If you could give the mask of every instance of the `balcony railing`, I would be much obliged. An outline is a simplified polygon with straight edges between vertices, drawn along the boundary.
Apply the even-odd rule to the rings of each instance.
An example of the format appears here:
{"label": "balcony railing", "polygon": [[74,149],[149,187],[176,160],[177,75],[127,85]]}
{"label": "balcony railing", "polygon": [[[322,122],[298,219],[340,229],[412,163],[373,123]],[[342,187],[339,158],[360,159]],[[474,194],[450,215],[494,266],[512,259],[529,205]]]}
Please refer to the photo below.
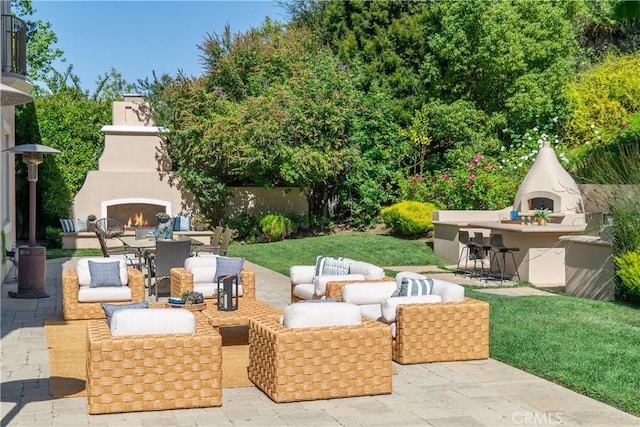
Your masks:
{"label": "balcony railing", "polygon": [[1,17],[2,41],[2,73],[7,72],[14,73],[26,76],[27,72],[26,37],[26,25],[24,21],[12,15],[7,15],[3,14]]}

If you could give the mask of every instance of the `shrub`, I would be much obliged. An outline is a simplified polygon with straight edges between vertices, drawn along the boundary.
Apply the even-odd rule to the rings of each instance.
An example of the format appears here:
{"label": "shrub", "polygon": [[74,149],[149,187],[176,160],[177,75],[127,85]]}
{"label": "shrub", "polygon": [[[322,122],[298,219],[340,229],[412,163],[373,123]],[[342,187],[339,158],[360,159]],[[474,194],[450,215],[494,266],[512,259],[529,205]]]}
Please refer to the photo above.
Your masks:
{"label": "shrub", "polygon": [[616,288],[616,298],[625,301],[637,304],[640,304],[640,251],[631,251],[619,256],[615,256],[614,259],[616,266],[617,279]]}
{"label": "shrub", "polygon": [[62,238],[61,234],[62,230],[59,228],[49,226],[45,226],[45,237],[49,243],[49,248],[62,248]]}
{"label": "shrub", "polygon": [[388,207],[381,210],[380,214],[387,227],[391,228],[393,233],[405,235],[421,235],[433,230],[432,216],[435,206],[431,203],[426,203],[414,201],[404,201]]}
{"label": "shrub", "polygon": [[581,75],[578,80],[568,91],[568,95],[572,108],[572,112],[565,129],[565,136],[574,148],[591,141],[592,128],[602,129],[605,143],[610,141],[622,124],[629,120],[630,115],[640,111],[640,58],[637,54],[617,56],[608,55],[603,62],[596,65]]}
{"label": "shrub", "polygon": [[518,185],[518,173],[510,171],[506,172],[497,162],[478,153],[466,161],[462,158],[458,165],[443,171],[432,171],[432,176],[413,175],[404,181],[400,181],[400,195],[403,199],[434,203],[447,209],[469,210],[474,209],[501,209],[512,204]]}
{"label": "shrub", "polygon": [[232,228],[236,230],[238,239],[244,240],[246,242],[251,243],[255,243],[259,234],[258,219],[249,212],[243,209],[238,215],[233,218],[228,219],[228,225]]}
{"label": "shrub", "polygon": [[260,219],[259,224],[260,229],[269,242],[284,240],[290,233],[292,224],[290,219],[278,214],[267,214]]}

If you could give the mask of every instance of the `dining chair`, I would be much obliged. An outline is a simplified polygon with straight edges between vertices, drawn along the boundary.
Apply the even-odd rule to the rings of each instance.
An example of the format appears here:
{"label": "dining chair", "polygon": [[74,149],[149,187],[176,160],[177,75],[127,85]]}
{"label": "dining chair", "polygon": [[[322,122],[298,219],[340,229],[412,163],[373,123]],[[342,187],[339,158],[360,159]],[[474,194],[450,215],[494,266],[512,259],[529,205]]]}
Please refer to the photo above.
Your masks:
{"label": "dining chair", "polygon": [[227,250],[231,240],[234,230],[228,227],[217,226],[215,230],[214,235],[211,239],[211,245],[203,245],[198,248],[198,255],[226,255]]}
{"label": "dining chair", "polygon": [[[170,270],[175,267],[183,267],[185,260],[191,256],[191,248],[192,242],[189,238],[182,240],[157,240],[154,253],[147,253],[148,271],[149,269],[148,282],[149,295],[152,295],[152,287],[157,301],[159,297],[159,284],[161,280],[170,277]],[[155,278],[152,285],[152,275]]]}
{"label": "dining chair", "polygon": [[124,258],[128,266],[132,266],[140,270],[142,266],[138,257],[136,257],[136,253],[128,249],[120,242],[115,247],[112,243],[110,246],[106,240],[115,240],[124,233],[124,226],[116,220],[108,218],[100,218],[96,223],[95,232],[97,237],[104,257]]}

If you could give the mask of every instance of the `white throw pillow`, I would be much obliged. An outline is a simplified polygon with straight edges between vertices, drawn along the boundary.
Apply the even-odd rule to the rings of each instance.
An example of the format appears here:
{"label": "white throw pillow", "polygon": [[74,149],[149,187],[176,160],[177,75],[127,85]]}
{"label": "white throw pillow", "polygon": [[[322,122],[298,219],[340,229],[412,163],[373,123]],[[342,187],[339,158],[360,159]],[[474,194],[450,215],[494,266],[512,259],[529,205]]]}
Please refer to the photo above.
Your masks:
{"label": "white throw pillow", "polygon": [[284,310],[283,325],[290,328],[320,327],[333,326],[361,325],[362,319],[360,308],[356,305],[342,302],[326,302],[324,303],[297,303],[288,305]]}
{"label": "white throw pillow", "polygon": [[399,305],[404,304],[427,303],[438,303],[443,301],[439,295],[424,295],[422,296],[389,297],[381,302],[381,315],[383,321],[387,323],[395,322],[396,316],[396,310]]}

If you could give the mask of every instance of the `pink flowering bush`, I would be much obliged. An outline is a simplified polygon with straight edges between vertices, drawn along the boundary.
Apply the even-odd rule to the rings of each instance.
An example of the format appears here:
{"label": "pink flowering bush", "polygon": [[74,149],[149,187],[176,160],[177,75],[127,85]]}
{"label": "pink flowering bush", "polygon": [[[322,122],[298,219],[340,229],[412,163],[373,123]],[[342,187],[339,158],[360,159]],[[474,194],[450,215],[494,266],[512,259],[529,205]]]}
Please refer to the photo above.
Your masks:
{"label": "pink flowering bush", "polygon": [[469,160],[445,171],[432,171],[430,175],[415,174],[404,181],[400,183],[400,195],[403,200],[413,200],[425,202],[431,202],[444,209],[462,210],[485,209],[502,209],[511,205],[521,179],[520,174],[514,174],[505,170],[494,160],[477,153]]}

